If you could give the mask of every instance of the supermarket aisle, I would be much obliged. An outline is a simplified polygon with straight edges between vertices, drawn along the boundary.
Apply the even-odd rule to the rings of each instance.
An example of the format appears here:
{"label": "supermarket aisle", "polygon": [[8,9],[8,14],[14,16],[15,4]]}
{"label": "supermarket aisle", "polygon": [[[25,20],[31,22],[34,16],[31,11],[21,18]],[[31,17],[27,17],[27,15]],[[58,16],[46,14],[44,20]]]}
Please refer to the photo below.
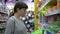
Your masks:
{"label": "supermarket aisle", "polygon": [[[27,13],[25,16],[21,17],[22,20],[24,21],[24,23],[27,29],[27,32],[29,32],[30,33],[33,32],[35,28],[35,25],[38,25],[38,27],[36,27],[37,28],[39,27],[38,31],[41,32],[42,30],[44,30],[44,34],[49,34],[50,33],[50,34],[53,34],[54,33],[54,34],[57,34],[58,33],[60,34],[60,0],[36,0],[38,2],[35,4],[36,5],[36,7],[33,5],[35,1],[34,0],[28,0],[28,3],[27,0],[22,0],[22,2],[24,2],[27,3],[28,6],[28,9],[26,13]],[[13,2],[12,0],[6,0],[4,1],[4,0],[2,0],[0,1],[0,32],[2,32],[3,34],[4,30],[5,30],[6,23],[9,18],[9,17],[12,13],[15,13],[13,11],[14,10],[13,8],[14,8],[14,5],[15,5],[16,1],[20,1],[21,2],[21,0],[14,0]],[[34,21],[35,18],[36,17],[37,20],[36,20],[37,21],[36,24],[35,24],[35,21]],[[34,16],[37,13],[37,15],[36,16]],[[39,8],[36,10],[36,8]],[[39,30],[41,28],[41,31]],[[37,11],[35,12],[35,10]],[[26,1],[26,2],[25,2]],[[37,5],[36,5],[37,4]],[[35,9],[35,10],[34,10]],[[39,23],[38,22],[39,22]],[[38,24],[37,23],[38,23]],[[41,23],[41,24],[40,23]],[[39,25],[40,24],[40,25]]]}

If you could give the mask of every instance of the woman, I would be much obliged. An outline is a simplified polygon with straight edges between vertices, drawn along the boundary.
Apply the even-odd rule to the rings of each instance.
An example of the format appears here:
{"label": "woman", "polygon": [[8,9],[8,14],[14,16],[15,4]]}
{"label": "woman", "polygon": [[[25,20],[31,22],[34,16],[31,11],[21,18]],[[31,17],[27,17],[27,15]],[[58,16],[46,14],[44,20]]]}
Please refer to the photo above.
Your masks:
{"label": "woman", "polygon": [[17,34],[28,34],[25,26],[23,22],[20,18],[20,16],[24,16],[26,12],[26,10],[28,7],[25,3],[21,2],[17,2],[14,7],[14,15],[10,17],[7,23],[6,30],[5,29],[5,34],[14,34],[12,33]]}

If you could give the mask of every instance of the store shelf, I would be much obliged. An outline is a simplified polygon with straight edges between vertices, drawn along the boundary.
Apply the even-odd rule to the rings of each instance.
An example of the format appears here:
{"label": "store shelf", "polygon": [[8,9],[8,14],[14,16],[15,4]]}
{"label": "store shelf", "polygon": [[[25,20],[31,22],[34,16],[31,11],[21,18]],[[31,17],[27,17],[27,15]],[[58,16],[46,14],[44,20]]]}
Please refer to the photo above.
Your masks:
{"label": "store shelf", "polygon": [[40,10],[41,10],[52,0],[44,0],[46,1],[42,0],[45,2],[41,5]]}
{"label": "store shelf", "polygon": [[4,12],[0,11],[0,14],[4,14],[8,15],[7,12]]}
{"label": "store shelf", "polygon": [[6,23],[6,20],[0,20],[0,23]]}
{"label": "store shelf", "polygon": [[55,9],[57,10],[50,11],[49,10],[47,14],[45,14],[45,16],[49,16],[57,14],[60,14],[60,9]]}
{"label": "store shelf", "polygon": [[0,31],[5,30],[5,27],[0,27]]}

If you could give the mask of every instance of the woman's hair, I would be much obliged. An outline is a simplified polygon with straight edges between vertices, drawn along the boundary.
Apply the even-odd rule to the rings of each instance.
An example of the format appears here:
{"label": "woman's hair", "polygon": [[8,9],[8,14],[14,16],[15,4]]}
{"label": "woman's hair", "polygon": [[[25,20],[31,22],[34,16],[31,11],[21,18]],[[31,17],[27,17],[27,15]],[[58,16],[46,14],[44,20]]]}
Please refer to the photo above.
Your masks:
{"label": "woman's hair", "polygon": [[13,12],[12,17],[17,11],[17,7],[19,9],[26,8],[27,10],[28,7],[26,3],[22,2],[17,2],[14,7],[14,14]]}

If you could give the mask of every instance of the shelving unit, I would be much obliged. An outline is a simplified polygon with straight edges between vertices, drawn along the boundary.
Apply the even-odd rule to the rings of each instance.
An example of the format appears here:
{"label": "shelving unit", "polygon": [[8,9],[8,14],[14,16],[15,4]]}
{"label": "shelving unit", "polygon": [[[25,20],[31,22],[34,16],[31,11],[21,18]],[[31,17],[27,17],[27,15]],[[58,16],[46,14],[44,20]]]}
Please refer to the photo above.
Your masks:
{"label": "shelving unit", "polygon": [[41,5],[40,10],[41,10],[52,0],[44,0],[46,1],[42,0],[40,0],[45,2]]}
{"label": "shelving unit", "polygon": [[45,14],[45,16],[49,16],[57,14],[60,14],[60,9],[55,9],[57,10],[50,11],[49,10],[47,14]]}
{"label": "shelving unit", "polygon": [[0,31],[5,30],[5,27],[0,27]]}
{"label": "shelving unit", "polygon": [[1,0],[0,5],[0,34],[3,34],[5,30],[6,26],[6,24],[8,17],[8,12],[6,8],[6,6],[4,2],[4,0]]}
{"label": "shelving unit", "polygon": [[7,21],[5,20],[0,20],[0,23],[5,23]]}
{"label": "shelving unit", "polygon": [[6,12],[0,11],[0,14],[3,14],[8,15]]}
{"label": "shelving unit", "polygon": [[0,20],[0,32],[3,33],[4,33],[6,26],[6,21],[4,20]]}
{"label": "shelving unit", "polygon": [[[41,5],[38,9],[38,11],[40,11],[52,0],[44,0],[46,1],[42,0],[41,0],[42,4]],[[43,1],[43,2],[42,3],[42,1]]]}
{"label": "shelving unit", "polygon": [[[60,2],[60,0],[57,1],[57,0],[49,0],[49,1],[47,0],[47,2],[42,5],[40,5],[40,7],[38,7],[38,11],[40,11],[40,14],[42,14],[44,16],[42,17],[42,23],[45,23],[46,20],[46,24],[48,22],[48,23],[51,23],[54,22],[54,24],[56,23],[54,21],[56,20],[57,21],[55,18],[59,17],[60,16],[60,7],[59,6],[60,6],[60,3],[57,3]],[[50,29],[45,29],[45,31],[47,31],[50,32],[50,34],[56,34],[55,30],[54,32],[50,31]],[[49,24],[47,26],[50,25],[51,26],[51,24]],[[46,34],[49,34],[45,32]],[[44,12],[46,12],[45,14]],[[50,22],[49,20],[51,20]],[[57,4],[58,4],[58,7]],[[50,28],[53,29],[53,28]],[[44,20],[45,19],[45,21]],[[53,20],[55,20],[53,21]],[[42,0],[43,1],[43,0]],[[43,12],[42,11],[43,11]],[[50,18],[50,19],[49,18]],[[57,22],[58,23],[58,22]],[[45,25],[46,26],[46,25]],[[54,25],[55,26],[55,25]],[[53,26],[52,27],[53,27]],[[47,28],[47,27],[46,27]],[[56,30],[56,29],[55,29]],[[57,32],[58,33],[58,32]],[[60,33],[59,34],[60,34]]]}

